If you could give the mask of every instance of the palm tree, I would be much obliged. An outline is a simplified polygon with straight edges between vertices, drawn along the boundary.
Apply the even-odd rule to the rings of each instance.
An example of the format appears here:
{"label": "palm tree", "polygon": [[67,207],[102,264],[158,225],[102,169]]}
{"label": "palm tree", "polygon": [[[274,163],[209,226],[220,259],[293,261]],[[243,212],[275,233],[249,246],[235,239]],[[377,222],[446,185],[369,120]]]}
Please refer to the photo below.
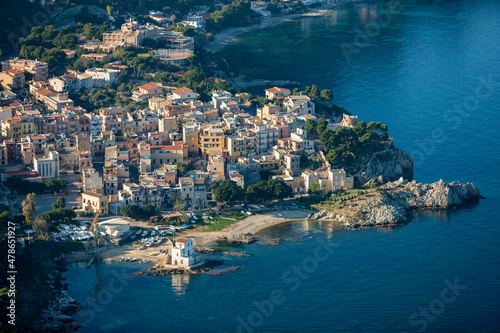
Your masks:
{"label": "palm tree", "polygon": [[176,22],[177,18],[175,14],[172,14],[170,18],[171,18],[172,22],[172,25],[175,25],[175,20]]}

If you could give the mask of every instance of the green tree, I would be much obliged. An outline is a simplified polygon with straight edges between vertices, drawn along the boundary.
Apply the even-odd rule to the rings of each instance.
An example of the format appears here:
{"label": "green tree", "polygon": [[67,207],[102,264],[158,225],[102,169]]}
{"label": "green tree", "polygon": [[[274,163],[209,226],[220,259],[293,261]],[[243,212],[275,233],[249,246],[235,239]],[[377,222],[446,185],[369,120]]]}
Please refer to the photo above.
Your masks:
{"label": "green tree", "polygon": [[122,207],[120,211],[120,213],[124,216],[134,218],[136,218],[141,215],[142,212],[140,207],[136,205],[127,205],[123,207]]}
{"label": "green tree", "polygon": [[228,204],[232,204],[243,199],[245,194],[243,189],[235,182],[230,180],[223,180],[219,181],[213,182],[210,186],[215,199],[218,202],[222,202]]}
{"label": "green tree", "polygon": [[142,208],[143,214],[148,217],[154,216],[156,212],[156,210],[154,206],[150,204],[145,204]]}
{"label": "green tree", "polygon": [[112,6],[106,6],[106,8],[108,15],[109,16],[111,17],[112,16],[113,8]]}
{"label": "green tree", "polygon": [[308,134],[311,135],[316,135],[316,129],[317,125],[315,120],[311,119],[307,119],[305,125],[306,129],[308,130]]}
{"label": "green tree", "polygon": [[219,81],[212,85],[213,90],[218,90],[231,91],[233,88],[231,83],[227,81]]}
{"label": "green tree", "polygon": [[65,208],[66,204],[66,201],[64,197],[59,197],[55,203],[51,204],[51,205],[54,211],[55,210]]}
{"label": "green tree", "polygon": [[34,220],[35,213],[40,208],[36,206],[36,204],[35,193],[29,193],[26,198],[22,203],[22,211],[25,217],[26,222],[28,225],[32,225]]}
{"label": "green tree", "polygon": [[326,90],[321,90],[320,96],[322,101],[328,101],[332,100],[334,96],[333,95],[332,91],[330,90],[324,89]]}
{"label": "green tree", "polygon": [[270,170],[263,168],[262,168],[259,170],[260,180],[268,180],[271,176],[272,174]]}
{"label": "green tree", "polygon": [[200,61],[197,55],[194,54],[190,55],[187,59],[187,63],[188,61],[189,65],[193,67],[197,65],[199,62]]}
{"label": "green tree", "polygon": [[44,52],[40,60],[47,63],[49,68],[57,67],[61,68],[64,64],[66,59],[66,55],[65,52],[59,49],[53,48],[55,49],[49,49]]}
{"label": "green tree", "polygon": [[308,190],[308,194],[319,194],[321,189],[319,183],[313,183]]}
{"label": "green tree", "polygon": [[316,84],[313,84],[311,87],[310,91],[308,95],[313,98],[317,98],[318,96],[318,89]]}
{"label": "green tree", "polygon": [[328,121],[322,118],[320,118],[316,123],[316,132],[320,135],[327,129]]}
{"label": "green tree", "polygon": [[190,85],[193,90],[195,86],[195,85],[205,79],[205,75],[203,73],[199,72],[195,69],[194,70],[190,70],[185,73],[182,78],[182,79]]}
{"label": "green tree", "polygon": [[186,203],[182,200],[178,199],[180,200],[176,200],[176,201],[173,208],[176,211],[183,211],[185,209],[186,205]]}

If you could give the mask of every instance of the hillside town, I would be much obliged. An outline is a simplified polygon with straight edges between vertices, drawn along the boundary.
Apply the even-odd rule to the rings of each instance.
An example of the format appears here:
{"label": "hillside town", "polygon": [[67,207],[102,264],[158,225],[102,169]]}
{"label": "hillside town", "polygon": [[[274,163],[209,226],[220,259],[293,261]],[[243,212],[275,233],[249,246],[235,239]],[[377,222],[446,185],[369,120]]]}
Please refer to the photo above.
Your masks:
{"label": "hillside town", "polygon": [[[156,262],[160,274],[190,273],[197,274],[220,264],[201,257],[196,246],[225,237],[229,242],[254,243],[253,231],[266,227],[266,221],[257,212],[276,210],[275,224],[285,219],[307,218],[309,211],[293,199],[318,198],[354,188],[356,165],[365,163],[372,153],[391,145],[385,124],[362,121],[334,102],[333,91],[280,81],[240,85],[246,78],[235,72],[222,56],[208,47],[216,35],[228,28],[252,26],[273,18],[277,22],[292,15],[306,15],[311,8],[339,1],[253,1],[235,0],[222,3],[211,1],[175,1],[167,7],[144,8],[133,1],[101,7],[78,2],[77,6],[48,1],[30,1],[26,11],[57,8],[46,23],[31,27],[11,45],[0,44],[0,215],[2,226],[16,242],[21,259],[29,261],[30,271],[21,271],[19,278],[26,286],[18,296],[22,327],[42,327],[56,330],[65,325],[62,307],[51,302],[72,301],[61,289],[60,263],[72,254],[78,260],[89,260],[88,268],[100,254],[122,261],[145,263]],[[197,239],[183,231],[195,228],[195,232],[210,234]],[[296,208],[286,213],[276,206],[289,204]],[[237,229],[231,236],[224,234],[230,225]],[[17,3],[8,4],[13,12]]]}
{"label": "hillside town", "polygon": [[[352,188],[353,179],[345,170],[333,167],[324,159],[320,166],[314,170],[306,169],[300,159],[321,151],[319,140],[310,136],[305,126],[306,122],[317,118],[314,99],[306,95],[292,95],[290,89],[275,87],[264,90],[269,103],[256,109],[241,101],[240,95],[213,89],[209,103],[200,101],[196,92],[186,87],[170,89],[153,82],[140,85],[130,98],[147,102],[147,108],[126,113],[122,107],[101,108],[95,112],[89,112],[69,99],[68,92],[118,82],[120,78],[120,69],[92,68],[83,73],[70,74],[49,78],[47,64],[36,61],[13,59],[2,63],[2,76],[14,75],[20,86],[28,85],[33,98],[29,100],[19,98],[5,82],[0,112],[2,141],[0,148],[3,181],[12,176],[34,182],[75,173],[80,175],[82,186],[81,202],[82,210],[89,213],[116,214],[126,205],[152,205],[159,211],[172,209],[177,201],[183,201],[186,209],[205,210],[212,199],[209,185],[214,181],[231,180],[244,189],[260,180],[259,171],[268,170],[273,178],[281,180],[292,188],[294,196],[306,195],[317,183],[323,193]],[[328,128],[353,127],[357,126],[357,117],[344,114],[340,119],[328,123]],[[26,84],[23,71],[31,71],[34,79]]]}

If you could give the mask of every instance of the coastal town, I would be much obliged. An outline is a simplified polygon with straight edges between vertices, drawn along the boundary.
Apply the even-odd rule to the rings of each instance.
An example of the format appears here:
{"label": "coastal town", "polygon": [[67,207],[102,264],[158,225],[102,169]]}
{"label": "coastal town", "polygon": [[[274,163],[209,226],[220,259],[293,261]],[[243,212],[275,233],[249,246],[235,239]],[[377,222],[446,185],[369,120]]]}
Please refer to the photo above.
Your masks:
{"label": "coastal town", "polygon": [[[327,154],[328,140],[320,141],[320,132],[358,128],[358,118],[334,104],[332,91],[313,86],[302,89],[287,82],[266,82],[250,91],[235,88],[242,79],[219,54],[206,51],[217,32],[235,26],[246,26],[293,15],[309,15],[309,6],[321,8],[322,1],[236,1],[226,4],[184,6],[180,3],[156,10],[144,9],[134,16],[125,8],[88,6],[62,7],[51,16],[51,23],[31,28],[27,35],[19,38],[14,48],[2,48],[0,80],[0,116],[1,132],[0,155],[2,229],[12,228],[18,251],[24,257],[34,251],[41,256],[38,260],[29,259],[34,270],[59,282],[60,276],[45,265],[62,254],[68,261],[83,260],[91,267],[95,259],[108,258],[126,262],[156,263],[162,272],[194,272],[211,269],[211,261],[202,260],[194,245],[205,245],[217,239],[244,243],[255,242],[254,232],[279,222],[307,217],[310,211],[293,200],[354,188],[354,179],[341,161],[344,155]],[[389,145],[387,130],[379,123],[360,122],[361,129]],[[42,291],[37,300],[41,310],[53,299],[52,290],[59,290],[53,282],[48,286],[30,285]],[[61,4],[33,1],[34,8],[51,9]],[[33,311],[32,305],[19,309],[25,325],[35,325],[23,314]],[[21,303],[33,291],[29,286],[19,295]],[[275,218],[263,219],[261,213],[276,214]],[[27,271],[21,280],[33,279]],[[58,326],[58,319],[46,325]],[[273,201],[287,199],[285,205]]]}
{"label": "coastal town", "polygon": [[[43,61],[15,57],[2,62],[1,83],[3,90],[0,111],[2,142],[0,146],[4,212],[36,230],[33,218],[24,219],[20,203],[16,201],[16,195],[28,194],[33,182],[43,204],[37,212],[45,224],[99,215],[100,221],[119,215],[133,218],[146,216],[152,222],[169,225],[173,229],[195,221],[188,212],[202,213],[214,209],[221,210],[225,205],[263,199],[251,195],[262,186],[273,183],[278,194],[270,193],[266,200],[330,193],[339,189],[353,189],[355,180],[339,165],[332,166],[323,152],[325,144],[320,142],[317,127],[332,131],[342,128],[355,128],[358,124],[358,118],[349,113],[331,113],[333,93],[327,90],[320,91],[314,86],[302,91],[278,87],[262,88],[262,97],[235,91],[226,79],[214,77],[191,78],[202,75],[203,65],[194,61],[195,40],[184,33],[172,30],[173,20],[156,11],[150,11],[148,17],[155,22],[141,25],[133,18],[128,18],[118,29],[102,33],[102,41],[87,40],[85,34],[76,36],[81,43],[75,46],[77,52],[64,48],[65,59],[80,57],[88,65],[102,65],[80,70],[69,69],[62,73]],[[158,81],[154,72],[142,74],[151,81],[138,80],[130,88],[131,94],[120,93],[122,106],[98,107],[90,102],[90,110],[70,98],[86,92],[130,84],[131,68],[120,61],[112,61],[116,50],[138,48],[153,41],[163,48],[150,48],[151,61],[179,70]],[[175,24],[176,28],[188,26],[196,31],[204,31],[206,16],[195,12]],[[239,188],[232,196],[222,195],[212,186],[218,181],[229,191]],[[252,12],[265,16],[260,3],[252,3]],[[65,203],[49,212],[61,195]],[[53,32],[54,27],[48,26],[44,31]],[[64,183],[56,190],[53,183]],[[46,192],[56,192],[52,198]]]}
{"label": "coastal town", "polygon": [[[55,22],[33,27],[12,49],[2,48],[0,82],[0,215],[3,230],[14,238],[19,252],[29,253],[29,261],[51,285],[43,287],[34,283],[20,299],[30,299],[30,293],[42,287],[37,312],[44,313],[44,328],[56,331],[65,315],[58,305],[45,310],[53,297],[52,290],[62,290],[60,263],[83,261],[90,269],[95,260],[106,259],[127,263],[150,264],[147,275],[200,274],[222,265],[222,261],[207,259],[206,254],[221,253],[203,246],[219,241],[229,244],[248,244],[258,241],[257,232],[285,221],[312,219],[350,229],[399,225],[410,221],[409,212],[420,209],[456,207],[479,198],[479,191],[471,184],[437,182],[428,186],[413,182],[413,157],[394,146],[385,124],[361,119],[337,104],[331,90],[283,81],[250,82],[242,75],[233,71],[230,65],[217,51],[231,39],[227,29],[277,22],[280,18],[307,15],[318,18],[343,1],[295,0],[202,2],[177,0],[172,6],[139,9],[91,6],[63,7],[50,18]],[[59,6],[57,1],[32,1],[35,5],[44,7]],[[23,316],[26,327],[36,322]],[[45,263],[50,261],[54,267],[47,269]]]}

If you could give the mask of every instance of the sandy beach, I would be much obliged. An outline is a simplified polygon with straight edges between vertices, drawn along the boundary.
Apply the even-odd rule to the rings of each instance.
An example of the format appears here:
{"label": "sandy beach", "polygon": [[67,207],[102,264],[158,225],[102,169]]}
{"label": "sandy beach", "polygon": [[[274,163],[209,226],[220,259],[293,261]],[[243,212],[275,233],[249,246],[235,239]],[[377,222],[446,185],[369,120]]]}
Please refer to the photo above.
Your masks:
{"label": "sandy beach", "polygon": [[[254,234],[262,230],[271,226],[286,222],[305,219],[312,212],[298,209],[296,210],[271,211],[264,214],[253,215],[235,223],[223,230],[214,232],[210,232],[192,231],[188,232],[183,236],[193,239],[193,243],[196,245],[201,246],[211,243],[224,236],[244,234]],[[282,216],[278,215],[281,213]]]}
{"label": "sandy beach", "polygon": [[310,15],[316,13],[318,13],[323,10],[330,10],[335,8],[339,6],[339,4],[327,4],[321,7],[312,9],[307,13],[292,14],[283,16],[275,17],[271,17],[263,18],[259,24],[254,25],[246,27],[238,27],[225,29],[215,35],[214,36],[214,40],[208,44],[205,48],[208,51],[215,53],[222,49],[222,48],[235,41],[236,37],[244,33],[275,26],[281,23],[294,20],[301,17]]}
{"label": "sandy beach", "polygon": [[[224,230],[212,232],[204,232],[195,230],[183,232],[179,237],[184,237],[193,239],[194,245],[203,246],[213,242],[222,237],[226,236],[244,234],[254,234],[264,229],[281,223],[305,219],[309,215],[310,211],[302,210],[295,210],[271,211],[264,214],[253,215],[248,217],[233,224]],[[96,253],[88,251],[82,251],[73,253],[66,258],[67,262],[88,261],[95,255],[97,259],[112,260],[117,260],[122,257],[127,257],[139,259],[147,259],[153,262],[158,262],[165,259],[165,253],[159,253],[160,248],[166,250],[170,253],[172,245],[168,241],[164,243],[150,247],[144,250],[139,250],[140,245],[128,244],[120,246],[116,245],[105,248]],[[150,256],[153,251],[157,255]]]}

